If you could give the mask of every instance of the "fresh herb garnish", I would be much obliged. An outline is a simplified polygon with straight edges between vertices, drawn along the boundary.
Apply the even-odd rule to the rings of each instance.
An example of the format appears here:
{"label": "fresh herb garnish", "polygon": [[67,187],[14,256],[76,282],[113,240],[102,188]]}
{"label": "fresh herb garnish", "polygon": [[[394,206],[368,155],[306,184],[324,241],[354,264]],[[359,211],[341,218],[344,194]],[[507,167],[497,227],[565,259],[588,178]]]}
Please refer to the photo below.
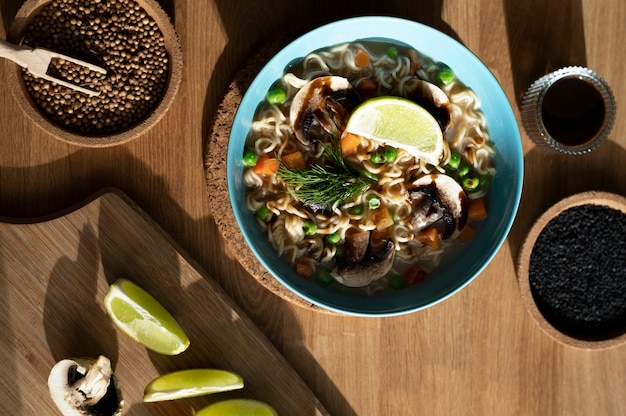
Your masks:
{"label": "fresh herb garnish", "polygon": [[376,180],[371,174],[351,164],[346,164],[339,146],[334,139],[331,145],[324,145],[324,152],[327,156],[328,164],[324,165],[314,164],[308,169],[291,169],[282,164],[277,173],[282,178],[293,197],[306,204],[322,206],[328,209],[332,209],[366,192]]}

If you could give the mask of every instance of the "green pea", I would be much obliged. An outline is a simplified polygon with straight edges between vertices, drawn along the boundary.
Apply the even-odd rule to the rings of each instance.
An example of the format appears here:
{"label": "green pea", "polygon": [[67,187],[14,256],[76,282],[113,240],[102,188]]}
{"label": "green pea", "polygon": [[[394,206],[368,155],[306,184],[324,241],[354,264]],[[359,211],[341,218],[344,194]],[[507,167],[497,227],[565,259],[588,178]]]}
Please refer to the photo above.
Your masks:
{"label": "green pea", "polygon": [[334,282],[335,279],[333,277],[330,270],[324,267],[320,267],[316,272],[315,277],[318,282],[324,284],[324,285],[328,285]]}
{"label": "green pea", "polygon": [[326,235],[325,240],[328,244],[334,245],[338,244],[341,240],[341,236],[338,232],[334,232],[336,233],[333,233]]}
{"label": "green pea", "polygon": [[264,205],[265,206],[260,207],[256,212],[257,217],[264,221],[267,221],[270,215],[270,211],[268,207]]}
{"label": "green pea", "polygon": [[348,212],[353,215],[359,215],[363,214],[363,206],[361,205],[354,205],[348,209]]}
{"label": "green pea", "polygon": [[484,174],[479,176],[479,186],[483,187],[488,185],[490,181],[490,177],[488,174]]}
{"label": "green pea", "polygon": [[461,162],[461,157],[458,153],[454,152],[453,151],[450,155],[450,160],[449,158],[448,166],[452,169],[457,169],[459,166]]}
{"label": "green pea", "polygon": [[473,190],[477,188],[480,182],[479,178],[478,178],[471,176],[463,179],[463,187],[468,190]]}
{"label": "green pea", "polygon": [[278,105],[283,104],[286,100],[286,93],[282,88],[278,87],[273,87],[268,91],[267,95],[267,99],[270,104],[273,104]]}
{"label": "green pea", "polygon": [[316,234],[317,232],[317,226],[315,222],[308,220],[303,222],[303,226],[304,234],[307,236],[312,236]]}
{"label": "green pea", "polygon": [[255,151],[251,150],[252,149],[247,149],[244,153],[243,157],[243,161],[244,165],[250,167],[254,167],[256,164],[258,160],[258,156]]}
{"label": "green pea", "polygon": [[469,165],[465,163],[461,163],[459,166],[458,171],[458,173],[460,177],[464,177],[468,175],[470,171],[470,167]]}
{"label": "green pea", "polygon": [[345,257],[345,247],[342,245],[337,245],[335,249],[335,257],[339,257],[340,258]]}
{"label": "green pea", "polygon": [[381,200],[378,196],[374,194],[370,194],[366,199],[368,203],[368,208],[371,210],[379,208],[381,204]]}
{"label": "green pea", "polygon": [[442,85],[447,85],[454,81],[455,77],[455,75],[453,71],[446,65],[441,63],[441,67],[439,71],[437,76],[439,81]]}
{"label": "green pea", "polygon": [[405,286],[405,282],[403,277],[399,275],[392,275],[390,279],[389,284],[391,288],[398,290],[403,289]]}
{"label": "green pea", "polygon": [[386,163],[390,163],[394,162],[397,156],[397,150],[393,147],[387,147],[384,152],[384,156],[385,160]]}
{"label": "green pea", "polygon": [[395,59],[398,57],[398,50],[396,47],[390,46],[386,51],[387,54],[390,58]]}
{"label": "green pea", "polygon": [[379,164],[385,163],[385,158],[384,154],[378,152],[371,155],[370,160],[372,163]]}

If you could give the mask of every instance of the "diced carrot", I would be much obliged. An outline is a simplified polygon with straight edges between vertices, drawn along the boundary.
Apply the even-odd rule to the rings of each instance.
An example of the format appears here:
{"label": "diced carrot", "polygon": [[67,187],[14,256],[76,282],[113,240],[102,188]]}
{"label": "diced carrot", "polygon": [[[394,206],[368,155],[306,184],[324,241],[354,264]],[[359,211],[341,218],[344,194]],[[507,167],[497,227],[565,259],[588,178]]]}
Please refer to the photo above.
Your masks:
{"label": "diced carrot", "polygon": [[283,155],[282,157],[282,161],[285,165],[287,167],[291,169],[306,169],[306,164],[302,154],[300,151],[297,151],[292,153]]}
{"label": "diced carrot", "polygon": [[361,49],[360,49],[356,52],[355,57],[355,64],[359,67],[364,68],[368,66],[370,62],[370,59],[367,53]]}
{"label": "diced carrot", "polygon": [[434,227],[428,227],[421,230],[420,231],[417,236],[418,240],[425,245],[438,250],[441,246],[441,239],[438,230]]}
{"label": "diced carrot", "polygon": [[377,230],[383,230],[391,226],[394,222],[392,217],[387,207],[383,205],[373,214],[373,219]]}
{"label": "diced carrot", "polygon": [[378,84],[374,79],[370,78],[364,78],[359,81],[357,88],[360,92],[373,92],[377,91],[378,87]]}
{"label": "diced carrot", "polygon": [[424,280],[427,276],[426,272],[418,266],[410,266],[406,271],[403,276],[405,283],[407,286],[418,283]]}
{"label": "diced carrot", "polygon": [[356,90],[363,100],[369,99],[379,95],[378,91],[379,87],[378,82],[371,78],[362,78],[356,86]]}
{"label": "diced carrot", "polygon": [[487,211],[485,202],[483,198],[479,198],[475,199],[471,199],[469,202],[468,213],[468,218],[472,220],[477,220],[485,218],[487,215]]}
{"label": "diced carrot", "polygon": [[340,144],[343,155],[350,155],[355,153],[357,149],[361,142],[361,138],[359,136],[349,133],[344,133],[341,138]]}
{"label": "diced carrot", "polygon": [[311,264],[307,262],[301,261],[299,261],[295,263],[294,267],[297,274],[302,277],[307,279],[312,277],[313,273],[313,268]]}
{"label": "diced carrot", "polygon": [[472,239],[475,234],[475,230],[474,228],[470,226],[466,226],[461,233],[459,237],[462,243],[466,244],[467,243]]}
{"label": "diced carrot", "polygon": [[253,170],[256,174],[261,175],[272,175],[276,173],[279,169],[280,163],[277,159],[267,156],[260,156]]}

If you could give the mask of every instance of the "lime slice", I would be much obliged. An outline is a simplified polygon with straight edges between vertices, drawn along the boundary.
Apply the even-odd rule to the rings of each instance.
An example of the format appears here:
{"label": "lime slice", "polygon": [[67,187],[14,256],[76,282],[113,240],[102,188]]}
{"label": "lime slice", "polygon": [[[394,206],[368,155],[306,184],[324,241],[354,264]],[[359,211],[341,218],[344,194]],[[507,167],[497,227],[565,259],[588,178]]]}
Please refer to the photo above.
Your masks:
{"label": "lime slice", "polygon": [[190,369],[169,373],[158,377],[151,381],[145,388],[143,402],[153,402],[200,396],[209,394],[229,391],[243,388],[244,385],[243,378],[237,374],[226,370],[212,369]]}
{"label": "lime slice", "polygon": [[358,106],[349,118],[346,128],[346,132],[381,142],[386,145],[405,150],[415,157],[423,159],[432,164],[437,164],[443,152],[443,132],[438,122],[429,112],[419,105],[407,99],[396,97],[384,96],[367,100]]}
{"label": "lime slice", "polygon": [[156,300],[147,292],[129,280],[119,279],[111,285],[107,294],[104,299],[105,308],[108,314],[118,327],[133,339],[153,351],[166,355],[176,355],[186,350],[189,345],[189,339],[183,330],[171,314]]}
{"label": "lime slice", "polygon": [[196,414],[196,416],[279,416],[275,409],[268,404],[254,399],[232,399],[214,403],[200,410]]}

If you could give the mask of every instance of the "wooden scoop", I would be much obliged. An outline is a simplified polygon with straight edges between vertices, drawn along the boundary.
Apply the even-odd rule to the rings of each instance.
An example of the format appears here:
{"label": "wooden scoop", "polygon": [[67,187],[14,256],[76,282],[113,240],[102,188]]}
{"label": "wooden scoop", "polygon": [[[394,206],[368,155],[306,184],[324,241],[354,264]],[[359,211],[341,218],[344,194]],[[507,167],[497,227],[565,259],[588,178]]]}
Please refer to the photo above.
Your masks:
{"label": "wooden scoop", "polygon": [[42,78],[90,96],[98,96],[100,92],[87,89],[59,78],[49,75],[48,71],[50,64],[53,59],[61,59],[87,68],[91,71],[103,74],[108,73],[105,69],[95,65],[58,53],[41,48],[32,48],[12,44],[0,39],[0,56],[11,60],[22,67],[28,69],[30,73],[34,76]]}

